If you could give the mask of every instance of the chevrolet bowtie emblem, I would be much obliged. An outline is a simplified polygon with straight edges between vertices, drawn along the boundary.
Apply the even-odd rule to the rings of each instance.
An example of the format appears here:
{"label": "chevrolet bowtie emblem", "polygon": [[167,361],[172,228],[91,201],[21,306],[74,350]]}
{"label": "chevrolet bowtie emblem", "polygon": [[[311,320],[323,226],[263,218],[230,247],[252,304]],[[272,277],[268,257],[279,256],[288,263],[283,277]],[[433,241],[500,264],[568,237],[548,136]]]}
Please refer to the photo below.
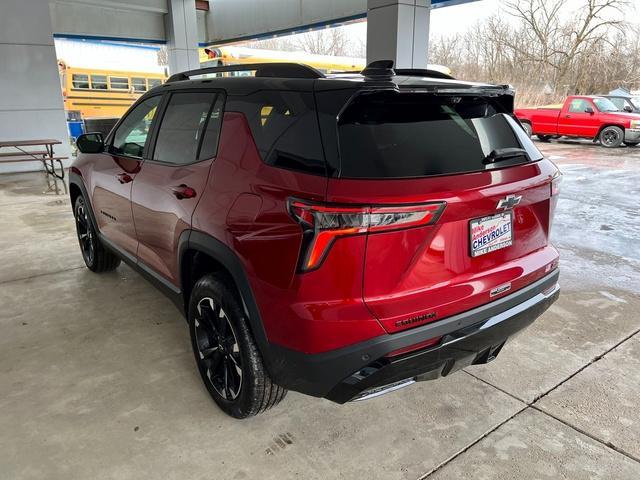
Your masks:
{"label": "chevrolet bowtie emblem", "polygon": [[497,207],[499,209],[511,209],[518,205],[523,197],[521,195],[515,196],[517,195],[508,195],[503,199],[499,200]]}

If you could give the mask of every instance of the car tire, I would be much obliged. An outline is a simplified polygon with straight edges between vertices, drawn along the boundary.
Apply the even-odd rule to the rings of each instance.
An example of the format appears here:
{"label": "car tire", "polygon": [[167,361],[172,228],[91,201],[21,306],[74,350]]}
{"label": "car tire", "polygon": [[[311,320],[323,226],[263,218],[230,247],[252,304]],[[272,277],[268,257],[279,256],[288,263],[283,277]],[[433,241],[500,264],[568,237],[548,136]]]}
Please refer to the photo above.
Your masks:
{"label": "car tire", "polygon": [[616,148],[621,146],[623,142],[624,134],[623,130],[619,127],[615,126],[606,126],[600,133],[599,138],[601,145],[607,148]]}
{"label": "car tire", "polygon": [[633,147],[637,146],[640,142],[624,142],[624,144],[628,147]]}
{"label": "car tire", "polygon": [[549,135],[544,135],[538,134],[537,137],[539,140],[546,143],[550,141],[552,137]]}
{"label": "car tire", "polygon": [[89,215],[89,207],[81,194],[75,201],[74,208],[74,213],[77,235],[82,255],[86,266],[92,271],[96,273],[111,271],[118,267],[121,262],[120,258],[110,251],[102,244],[94,228]]}
{"label": "car tire", "polygon": [[221,274],[210,274],[203,277],[196,282],[190,297],[188,318],[193,351],[199,372],[210,395],[219,407],[230,416],[241,419],[257,415],[280,403],[288,391],[273,383],[265,367],[244,315],[244,311],[238,297],[230,286],[230,280]]}
{"label": "car tire", "polygon": [[528,122],[521,122],[523,129],[529,138],[531,138],[533,134],[532,127]]}

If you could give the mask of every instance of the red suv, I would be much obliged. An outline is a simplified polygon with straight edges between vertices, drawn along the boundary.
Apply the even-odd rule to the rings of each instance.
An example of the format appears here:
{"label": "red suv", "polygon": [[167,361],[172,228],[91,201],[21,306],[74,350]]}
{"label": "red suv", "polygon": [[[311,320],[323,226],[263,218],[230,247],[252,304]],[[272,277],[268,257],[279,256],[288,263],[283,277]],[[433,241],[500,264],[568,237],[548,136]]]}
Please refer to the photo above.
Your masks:
{"label": "red suv", "polygon": [[113,270],[123,259],[167,294],[188,319],[197,366],[210,395],[225,412],[239,419],[257,414],[280,402],[288,389],[342,403],[376,396],[414,382],[444,376],[469,365],[486,363],[494,359],[509,337],[529,325],[558,298],[558,253],[548,241],[560,177],[559,170],[536,149],[513,115],[513,92],[509,87],[464,82],[427,70],[392,70],[392,62],[375,62],[360,73],[326,75],[299,64],[264,64],[208,68],[175,75],[140,98],[104,140],[99,134],[86,134],[78,139],[79,156],[70,170],[70,189],[82,254],[88,268],[96,272]]}

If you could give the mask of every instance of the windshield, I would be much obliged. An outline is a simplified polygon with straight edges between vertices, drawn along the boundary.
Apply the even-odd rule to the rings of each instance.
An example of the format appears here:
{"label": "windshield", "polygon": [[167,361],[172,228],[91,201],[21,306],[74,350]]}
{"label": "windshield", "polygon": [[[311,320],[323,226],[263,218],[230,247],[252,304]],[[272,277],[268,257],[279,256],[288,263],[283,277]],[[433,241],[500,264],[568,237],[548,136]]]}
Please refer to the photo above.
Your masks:
{"label": "windshield", "polygon": [[612,101],[608,99],[604,98],[594,98],[593,101],[597,108],[601,112],[609,112],[620,111]]}
{"label": "windshield", "polygon": [[[423,93],[407,93],[380,92],[372,94],[361,94],[351,103],[340,117],[338,130],[342,178],[398,178],[421,177],[480,171],[493,168],[500,168],[537,160],[542,156],[515,120],[498,106],[493,99],[487,97],[435,95]],[[486,160],[495,157],[495,162]]]}
{"label": "windshield", "polygon": [[631,97],[629,100],[634,106],[636,108],[640,109],[640,97]]}

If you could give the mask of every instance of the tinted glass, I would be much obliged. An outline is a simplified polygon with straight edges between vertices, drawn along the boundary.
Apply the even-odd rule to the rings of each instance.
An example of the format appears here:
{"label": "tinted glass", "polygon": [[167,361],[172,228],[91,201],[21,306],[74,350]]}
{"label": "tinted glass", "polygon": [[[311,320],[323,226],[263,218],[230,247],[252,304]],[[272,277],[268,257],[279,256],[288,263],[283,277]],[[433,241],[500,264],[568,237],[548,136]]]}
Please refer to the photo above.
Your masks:
{"label": "tinted glass", "polygon": [[253,137],[262,158],[269,165],[315,174],[326,174],[313,95],[306,92],[285,92],[268,90],[246,96],[228,97],[226,110],[244,113],[251,129]]}
{"label": "tinted glass", "polygon": [[[465,96],[438,96],[430,94],[422,94],[385,92],[359,95],[347,108],[339,120],[338,132],[341,164],[341,176],[349,178],[398,178],[419,177],[480,171],[491,168],[499,168],[538,159],[542,156],[512,117],[499,111],[489,98]],[[524,148],[526,152],[494,162],[487,161],[489,156],[508,148]]]}
{"label": "tinted glass", "polygon": [[124,77],[110,77],[110,85],[112,89],[128,89],[129,87],[129,82],[128,78]]}
{"label": "tinted glass", "polygon": [[93,89],[107,90],[107,77],[104,75],[92,75],[91,78],[91,84]]}
{"label": "tinted glass", "polygon": [[132,78],[132,85],[135,92],[144,92],[147,90],[146,85],[146,79],[144,78]]}
{"label": "tinted glass", "polygon": [[196,161],[197,152],[205,122],[210,112],[211,107],[216,95],[212,93],[188,92],[190,93],[175,93],[171,97],[159,128],[153,159],[173,164],[188,164]]}
{"label": "tinted glass", "polygon": [[222,121],[224,98],[222,95],[218,95],[214,106],[211,110],[206,124],[202,140],[202,144],[200,148],[199,159],[208,159],[213,157],[216,155],[220,130]]}
{"label": "tinted glass", "polygon": [[72,77],[72,82],[73,88],[84,89],[88,89],[89,87],[89,75],[85,74],[73,74]]}
{"label": "tinted glass", "polygon": [[141,158],[143,154],[144,148],[151,126],[154,117],[161,99],[161,95],[157,95],[146,100],[138,105],[131,111],[127,115],[115,132],[111,146],[111,152],[117,154]]}

